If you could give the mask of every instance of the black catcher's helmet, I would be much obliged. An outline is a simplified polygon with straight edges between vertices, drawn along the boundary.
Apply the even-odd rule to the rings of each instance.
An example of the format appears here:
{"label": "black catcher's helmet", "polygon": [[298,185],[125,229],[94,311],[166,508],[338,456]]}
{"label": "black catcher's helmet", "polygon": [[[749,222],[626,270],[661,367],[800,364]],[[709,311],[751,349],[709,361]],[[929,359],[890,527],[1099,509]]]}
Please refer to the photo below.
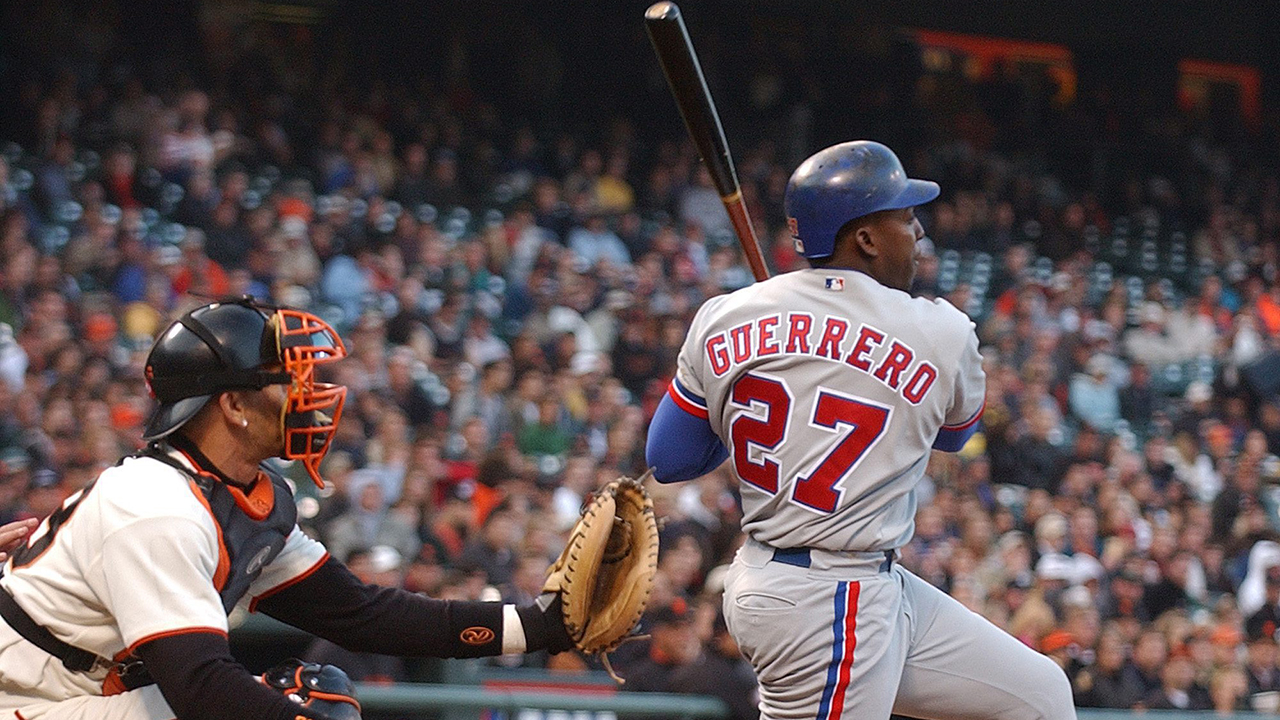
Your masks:
{"label": "black catcher's helmet", "polygon": [[147,383],[159,406],[144,429],[144,439],[151,441],[166,437],[191,419],[218,393],[238,389],[260,389],[276,383],[289,386],[280,419],[284,444],[279,457],[300,461],[318,486],[323,486],[318,467],[332,441],[346,395],[346,387],[318,381],[317,366],[342,359],[346,353],[342,341],[332,327],[311,313],[261,304],[247,297],[217,302],[194,309],[175,322],[158,338],[148,357],[145,370]]}
{"label": "black catcher's helmet", "polygon": [[268,385],[289,382],[290,376],[283,371],[267,372],[262,368],[280,363],[274,332],[269,324],[271,310],[257,305],[247,299],[214,303],[194,309],[172,324],[155,342],[146,361],[145,375],[149,389],[160,404],[147,423],[143,438],[149,441],[165,437],[193,418],[215,394],[231,389],[260,389]]}

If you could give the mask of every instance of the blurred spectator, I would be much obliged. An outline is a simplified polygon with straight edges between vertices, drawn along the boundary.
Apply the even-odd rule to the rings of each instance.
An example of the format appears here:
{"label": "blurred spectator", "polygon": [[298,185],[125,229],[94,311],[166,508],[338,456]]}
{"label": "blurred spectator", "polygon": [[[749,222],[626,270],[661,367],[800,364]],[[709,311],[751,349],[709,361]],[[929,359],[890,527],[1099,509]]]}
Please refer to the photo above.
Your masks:
{"label": "blurred spectator", "polygon": [[1194,679],[1195,668],[1186,650],[1180,648],[1171,653],[1160,672],[1161,681],[1160,688],[1145,698],[1141,706],[1151,709],[1191,710],[1206,710],[1212,708],[1207,692],[1195,684]]}
{"label": "blurred spectator", "polygon": [[708,695],[720,698],[730,709],[729,717],[735,720],[755,720],[759,717],[757,684],[754,673],[749,663],[743,658],[739,649],[729,632],[722,613],[717,611],[714,619],[711,638],[703,652],[693,661],[681,667],[671,674],[667,684],[669,692]]}
{"label": "blurred spectator", "polygon": [[1162,684],[1161,673],[1167,663],[1169,651],[1166,638],[1158,631],[1152,629],[1141,632],[1134,643],[1132,655],[1124,670],[1129,684],[1139,689],[1138,696],[1144,699],[1150,698],[1161,690]]}
{"label": "blurred spectator", "polygon": [[331,522],[325,538],[326,546],[335,557],[346,558],[349,553],[358,548],[378,545],[390,547],[399,553],[401,557],[415,557],[421,544],[413,525],[408,523],[398,514],[391,512],[386,502],[386,494],[377,471],[370,469],[362,469],[354,472],[349,482],[347,493],[352,499],[353,503],[348,511]]}
{"label": "blurred spectator", "polygon": [[1089,359],[1084,372],[1073,377],[1070,384],[1069,403],[1072,413],[1083,422],[1095,430],[1107,433],[1111,432],[1120,414],[1120,398],[1116,388],[1111,383],[1109,377],[1111,358],[1100,353]]}
{"label": "blurred spectator", "polygon": [[651,634],[648,656],[627,667],[625,691],[643,691],[671,692],[673,679],[681,668],[694,662],[700,654],[699,640],[695,632],[693,612],[685,600],[678,598],[668,603],[649,610],[645,623]]}
{"label": "blurred spectator", "polygon": [[1248,641],[1246,670],[1249,695],[1265,692],[1273,692],[1280,691],[1280,670],[1277,666],[1277,643],[1274,635],[1260,632],[1256,634],[1251,634]]}
{"label": "blurred spectator", "polygon": [[522,531],[511,511],[500,507],[488,514],[480,528],[478,536],[468,542],[462,551],[457,563],[463,567],[475,568],[483,572],[489,584],[497,586],[503,585],[511,581],[517,566],[517,559],[514,549],[518,544]]}
{"label": "blurred spectator", "polygon": [[1077,705],[1083,708],[1130,708],[1144,696],[1144,684],[1132,673],[1127,671],[1125,641],[1115,629],[1101,633],[1098,641],[1094,664],[1081,671],[1073,680]]}
{"label": "blurred spectator", "polygon": [[602,209],[592,209],[586,217],[584,225],[570,230],[567,239],[568,246],[582,261],[588,267],[593,267],[603,262],[619,268],[629,266],[631,262],[630,255],[626,247],[614,232],[608,229]]}

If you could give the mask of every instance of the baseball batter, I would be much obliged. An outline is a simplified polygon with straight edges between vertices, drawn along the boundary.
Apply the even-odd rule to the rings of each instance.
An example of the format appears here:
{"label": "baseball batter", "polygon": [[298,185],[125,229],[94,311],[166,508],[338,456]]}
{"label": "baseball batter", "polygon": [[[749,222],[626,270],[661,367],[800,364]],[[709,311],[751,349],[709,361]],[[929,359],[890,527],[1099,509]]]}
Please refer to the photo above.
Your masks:
{"label": "baseball batter", "polygon": [[[312,314],[260,305],[246,298],[207,305],[187,313],[158,339],[147,360],[147,382],[161,404],[146,428],[147,449],[109,468],[41,524],[5,565],[0,589],[0,717],[23,720],[318,719],[350,718],[354,701],[329,693],[324,696],[341,714],[291,701],[289,677],[273,685],[252,678],[229,654],[227,614],[241,603],[353,650],[390,654],[470,657],[546,649],[556,653],[570,647],[555,593],[527,606],[434,600],[399,590],[364,585],[297,526],[291,490],[263,461],[273,456],[297,460],[319,484],[318,468],[339,420],[346,389],[318,381],[319,367],[346,355],[332,328]],[[326,671],[300,668],[287,674],[295,683],[324,678]]]}
{"label": "baseball batter", "polygon": [[678,358],[677,373],[652,422],[646,456],[663,483],[692,479],[730,459],[741,483],[745,540],[726,579],[724,610],[730,631],[758,674],[762,718],[886,718],[893,712],[924,719],[1063,720],[1075,717],[1068,680],[1056,665],[894,562],[898,551],[913,535],[916,492],[931,450],[958,451],[975,430],[984,405],[985,381],[973,323],[950,303],[910,297],[917,241],[925,234],[912,209],[939,196],[936,183],[907,178],[897,157],[882,144],[862,140],[829,147],[800,164],[787,185],[785,206],[796,249],[812,265],[707,301],[696,314]]}

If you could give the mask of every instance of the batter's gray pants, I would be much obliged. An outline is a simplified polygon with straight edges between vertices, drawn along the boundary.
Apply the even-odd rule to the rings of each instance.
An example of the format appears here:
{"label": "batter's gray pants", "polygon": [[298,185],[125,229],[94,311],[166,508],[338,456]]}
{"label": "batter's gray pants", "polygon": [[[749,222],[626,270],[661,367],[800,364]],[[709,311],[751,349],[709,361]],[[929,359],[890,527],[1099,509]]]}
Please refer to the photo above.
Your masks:
{"label": "batter's gray pants", "polygon": [[882,720],[894,712],[926,720],[1075,720],[1069,679],[1051,659],[1039,654],[912,573],[885,559],[884,553],[785,552],[775,559],[775,549],[748,539],[727,573],[724,607],[728,627],[759,678],[761,720]]}

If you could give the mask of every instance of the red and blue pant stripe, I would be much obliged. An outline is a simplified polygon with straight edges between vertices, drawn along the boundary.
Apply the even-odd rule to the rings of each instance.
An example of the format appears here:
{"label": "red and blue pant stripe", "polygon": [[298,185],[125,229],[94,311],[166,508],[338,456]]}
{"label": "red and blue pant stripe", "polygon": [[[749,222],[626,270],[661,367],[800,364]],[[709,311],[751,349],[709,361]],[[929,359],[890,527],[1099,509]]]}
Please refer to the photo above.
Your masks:
{"label": "red and blue pant stripe", "polygon": [[842,714],[847,689],[849,685],[856,644],[856,619],[860,586],[858,582],[841,581],[837,585],[834,600],[834,617],[832,625],[833,636],[832,657],[828,667],[827,680],[820,703],[817,720],[839,720]]}

